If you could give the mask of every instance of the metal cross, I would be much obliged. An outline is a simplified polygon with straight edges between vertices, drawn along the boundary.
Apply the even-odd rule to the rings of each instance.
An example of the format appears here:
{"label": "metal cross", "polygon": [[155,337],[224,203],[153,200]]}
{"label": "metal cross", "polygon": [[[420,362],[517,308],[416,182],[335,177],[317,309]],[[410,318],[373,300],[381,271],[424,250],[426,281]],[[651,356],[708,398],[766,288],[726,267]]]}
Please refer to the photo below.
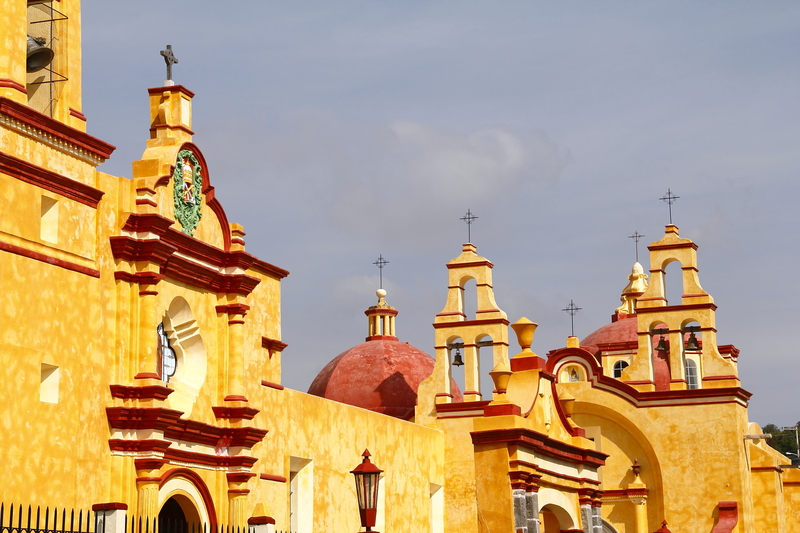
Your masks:
{"label": "metal cross", "polygon": [[672,225],[672,214],[671,207],[675,200],[681,198],[672,194],[670,189],[668,187],[668,191],[665,196],[661,197],[660,200],[667,202],[669,205],[670,225]]}
{"label": "metal cross", "polygon": [[382,289],[382,270],[386,264],[390,263],[382,257],[382,254],[380,254],[378,260],[376,260],[373,264],[377,266],[378,266],[380,273],[380,287],[378,288]]}
{"label": "metal cross", "polygon": [[167,71],[167,81],[172,81],[172,65],[178,63],[178,59],[173,54],[171,45],[166,45],[166,49],[161,51],[160,54],[164,57],[166,65]]}
{"label": "metal cross", "polygon": [[639,234],[637,230],[633,235],[627,237],[635,240],[636,254],[636,261],[638,264],[638,243],[641,238],[645,236],[646,235]]}
{"label": "metal cross", "polygon": [[471,223],[479,217],[473,215],[470,210],[469,208],[465,216],[460,218],[460,220],[464,221],[467,223],[468,227],[468,242],[471,243]]}
{"label": "metal cross", "polygon": [[571,319],[571,336],[574,336],[574,317],[577,312],[583,308],[581,308],[576,306],[571,298],[569,306],[561,310],[566,312],[570,315]]}

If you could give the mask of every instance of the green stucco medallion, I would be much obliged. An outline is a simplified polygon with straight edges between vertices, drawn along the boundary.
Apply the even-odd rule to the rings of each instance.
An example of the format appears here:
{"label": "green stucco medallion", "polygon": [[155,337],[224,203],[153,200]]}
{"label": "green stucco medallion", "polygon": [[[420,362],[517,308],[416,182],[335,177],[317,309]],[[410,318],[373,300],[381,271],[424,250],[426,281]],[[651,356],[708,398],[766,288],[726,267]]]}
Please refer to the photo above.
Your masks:
{"label": "green stucco medallion", "polygon": [[198,224],[202,215],[201,211],[202,195],[201,191],[202,187],[201,167],[197,159],[191,150],[181,150],[178,154],[173,176],[174,190],[174,210],[175,218],[181,224],[183,233],[192,236]]}

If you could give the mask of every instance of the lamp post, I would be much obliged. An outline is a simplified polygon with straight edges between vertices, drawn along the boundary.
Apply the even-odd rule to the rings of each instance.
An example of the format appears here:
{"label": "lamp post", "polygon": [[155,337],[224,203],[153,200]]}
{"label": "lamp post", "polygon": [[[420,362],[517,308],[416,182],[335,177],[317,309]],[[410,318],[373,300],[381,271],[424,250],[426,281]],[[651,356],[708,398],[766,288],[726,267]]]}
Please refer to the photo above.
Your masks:
{"label": "lamp post", "polygon": [[367,532],[379,533],[372,529],[375,525],[376,519],[378,492],[378,488],[380,475],[383,471],[373,464],[369,458],[371,455],[367,449],[364,450],[362,462],[350,473],[354,474],[361,522],[361,526],[366,528]]}

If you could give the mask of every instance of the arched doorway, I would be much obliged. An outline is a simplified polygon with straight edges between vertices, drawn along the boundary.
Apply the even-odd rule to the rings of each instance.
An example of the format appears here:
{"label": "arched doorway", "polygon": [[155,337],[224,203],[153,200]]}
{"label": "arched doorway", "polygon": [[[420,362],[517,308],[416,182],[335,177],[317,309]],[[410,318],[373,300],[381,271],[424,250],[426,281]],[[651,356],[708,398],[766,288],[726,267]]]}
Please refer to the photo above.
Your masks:
{"label": "arched doorway", "polygon": [[168,499],[164,503],[159,511],[158,520],[159,533],[189,533],[202,530],[201,518],[197,509],[188,497],[180,494],[176,494]]}
{"label": "arched doorway", "polygon": [[202,532],[204,527],[214,527],[217,523],[213,501],[206,485],[198,474],[187,469],[178,468],[167,472],[162,479],[159,488],[159,499],[160,507],[158,517],[158,524],[161,532],[168,533],[185,533]]}

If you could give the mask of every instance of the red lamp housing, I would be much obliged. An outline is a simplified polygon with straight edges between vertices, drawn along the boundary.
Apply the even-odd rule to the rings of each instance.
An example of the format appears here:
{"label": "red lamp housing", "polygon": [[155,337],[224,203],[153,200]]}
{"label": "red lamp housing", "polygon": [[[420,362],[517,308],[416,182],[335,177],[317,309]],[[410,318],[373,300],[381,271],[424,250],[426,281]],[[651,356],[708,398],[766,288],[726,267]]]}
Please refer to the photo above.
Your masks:
{"label": "red lamp housing", "polygon": [[372,529],[375,525],[377,508],[378,490],[380,475],[383,471],[373,464],[371,462],[369,458],[372,455],[365,449],[362,462],[351,472],[355,478],[356,487],[361,523],[362,527],[366,527],[366,531],[373,531]]}

